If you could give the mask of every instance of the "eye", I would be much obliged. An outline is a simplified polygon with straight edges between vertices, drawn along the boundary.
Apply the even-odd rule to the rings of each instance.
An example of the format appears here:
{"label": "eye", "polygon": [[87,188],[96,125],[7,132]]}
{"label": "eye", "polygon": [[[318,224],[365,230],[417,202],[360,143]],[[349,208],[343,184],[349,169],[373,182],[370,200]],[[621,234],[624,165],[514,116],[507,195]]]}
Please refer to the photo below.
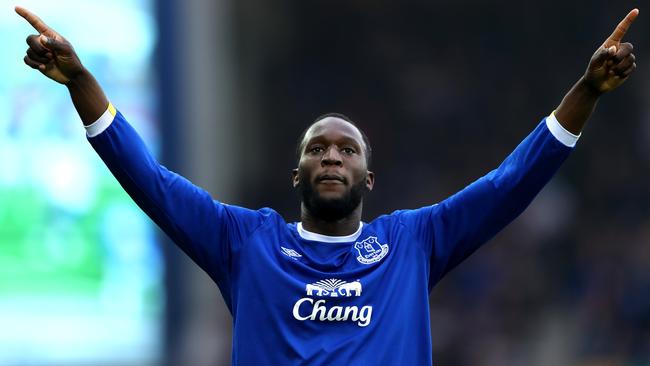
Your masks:
{"label": "eye", "polygon": [[307,152],[310,154],[318,154],[323,152],[324,151],[323,147],[319,146],[313,146],[309,148]]}
{"label": "eye", "polygon": [[341,151],[346,154],[349,155],[355,154],[356,152],[356,150],[350,147],[346,147],[341,150]]}

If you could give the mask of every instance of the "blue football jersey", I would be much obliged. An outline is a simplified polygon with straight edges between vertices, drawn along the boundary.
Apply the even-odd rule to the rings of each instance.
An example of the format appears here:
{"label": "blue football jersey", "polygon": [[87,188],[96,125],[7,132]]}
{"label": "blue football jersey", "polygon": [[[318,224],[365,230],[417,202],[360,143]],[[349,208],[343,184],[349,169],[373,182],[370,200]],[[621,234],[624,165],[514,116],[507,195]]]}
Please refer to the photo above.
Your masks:
{"label": "blue football jersey", "polygon": [[430,365],[432,361],[429,309],[429,291],[442,277],[521,213],[567,158],[575,141],[566,142],[568,131],[552,132],[561,128],[553,116],[544,119],[505,160],[499,167],[440,203],[413,210],[400,210],[360,225],[356,233],[343,237],[324,236],[304,230],[300,223],[288,223],[271,208],[252,210],[214,201],[207,192],[160,165],[149,153],[139,136],[119,112],[108,110],[100,124],[100,131],[89,135],[89,141],[119,182],[133,199],[217,284],[233,317],[232,365]]}

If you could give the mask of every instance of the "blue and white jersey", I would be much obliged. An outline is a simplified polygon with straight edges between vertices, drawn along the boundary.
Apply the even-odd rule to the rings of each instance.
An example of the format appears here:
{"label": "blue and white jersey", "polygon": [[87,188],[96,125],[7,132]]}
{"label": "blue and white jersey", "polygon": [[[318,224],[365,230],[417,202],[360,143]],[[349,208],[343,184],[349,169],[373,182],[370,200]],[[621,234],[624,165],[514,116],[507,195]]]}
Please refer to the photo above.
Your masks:
{"label": "blue and white jersey", "polygon": [[553,115],[544,119],[499,167],[442,202],[418,209],[397,211],[360,225],[354,234],[343,237],[331,237],[305,231],[299,223],[288,223],[273,209],[251,210],[214,201],[207,192],[160,165],[149,153],[139,136],[120,113],[109,107],[108,111],[87,130],[89,141],[130,196],[217,284],[233,317],[232,365],[430,365],[432,361],[429,309],[429,292],[441,278],[521,213],[567,158],[578,138],[562,128]]}

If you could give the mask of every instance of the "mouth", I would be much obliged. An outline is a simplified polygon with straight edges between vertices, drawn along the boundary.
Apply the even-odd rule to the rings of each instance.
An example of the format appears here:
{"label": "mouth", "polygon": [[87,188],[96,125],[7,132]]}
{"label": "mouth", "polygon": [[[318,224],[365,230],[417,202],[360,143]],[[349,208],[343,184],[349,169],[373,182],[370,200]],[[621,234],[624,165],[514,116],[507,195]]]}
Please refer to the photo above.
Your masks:
{"label": "mouth", "polygon": [[332,184],[345,184],[345,178],[341,176],[333,174],[325,174],[317,177],[316,181],[317,183]]}

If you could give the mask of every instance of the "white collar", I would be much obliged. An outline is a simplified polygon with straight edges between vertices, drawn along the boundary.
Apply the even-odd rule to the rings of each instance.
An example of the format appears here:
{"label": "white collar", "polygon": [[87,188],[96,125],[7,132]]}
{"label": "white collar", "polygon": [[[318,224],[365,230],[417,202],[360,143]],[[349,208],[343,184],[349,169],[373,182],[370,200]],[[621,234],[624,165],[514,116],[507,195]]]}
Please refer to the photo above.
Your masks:
{"label": "white collar", "polygon": [[304,229],[300,221],[297,225],[297,229],[298,233],[303,239],[307,240],[323,242],[332,243],[339,243],[355,241],[361,234],[363,222],[359,222],[359,228],[352,234],[345,236],[332,236],[315,233],[308,231]]}

